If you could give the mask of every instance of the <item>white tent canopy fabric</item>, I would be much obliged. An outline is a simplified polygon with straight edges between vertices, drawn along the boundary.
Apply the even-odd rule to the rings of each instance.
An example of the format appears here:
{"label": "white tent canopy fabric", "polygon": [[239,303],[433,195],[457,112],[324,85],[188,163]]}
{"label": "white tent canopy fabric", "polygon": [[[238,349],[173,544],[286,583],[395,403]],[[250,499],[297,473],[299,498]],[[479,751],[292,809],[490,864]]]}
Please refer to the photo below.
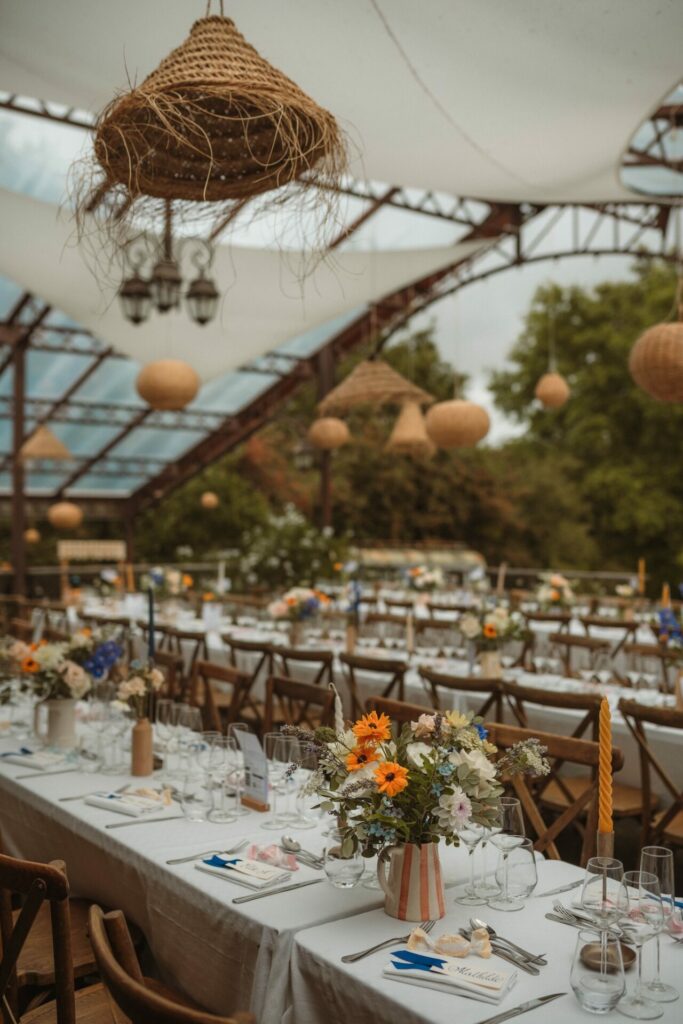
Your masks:
{"label": "white tent canopy fabric", "polygon": [[204,381],[233,370],[313,328],[467,256],[482,246],[481,240],[445,248],[373,253],[344,252],[336,254],[334,263],[322,262],[310,275],[302,279],[302,256],[239,246],[218,248],[214,265],[215,277],[227,291],[217,319],[203,328],[196,325],[186,316],[155,316],[136,328],[124,319],[112,285],[104,290],[75,242],[74,225],[51,204],[0,189],[0,222],[5,243],[0,248],[0,273],[40,297],[122,353],[142,363],[164,358],[187,359]]}
{"label": "white tent canopy fabric", "polygon": [[[630,198],[618,177],[619,158],[636,128],[681,76],[682,0],[504,0],[344,0],[231,0],[225,9],[252,44],[336,116],[358,146],[362,159],[353,170],[357,177],[501,201],[596,202]],[[0,89],[97,112],[130,81],[141,80],[187,33],[193,20],[205,14],[206,0],[2,0],[0,42]]]}

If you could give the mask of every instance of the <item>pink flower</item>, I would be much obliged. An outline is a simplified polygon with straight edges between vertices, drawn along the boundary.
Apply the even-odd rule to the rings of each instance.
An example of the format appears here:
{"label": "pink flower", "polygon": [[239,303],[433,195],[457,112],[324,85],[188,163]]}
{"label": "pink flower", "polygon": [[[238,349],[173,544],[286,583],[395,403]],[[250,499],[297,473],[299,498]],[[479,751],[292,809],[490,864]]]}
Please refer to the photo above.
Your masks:
{"label": "pink flower", "polygon": [[435,715],[421,714],[416,722],[411,722],[411,727],[415,738],[419,740],[424,739],[429,739],[433,735],[435,728]]}

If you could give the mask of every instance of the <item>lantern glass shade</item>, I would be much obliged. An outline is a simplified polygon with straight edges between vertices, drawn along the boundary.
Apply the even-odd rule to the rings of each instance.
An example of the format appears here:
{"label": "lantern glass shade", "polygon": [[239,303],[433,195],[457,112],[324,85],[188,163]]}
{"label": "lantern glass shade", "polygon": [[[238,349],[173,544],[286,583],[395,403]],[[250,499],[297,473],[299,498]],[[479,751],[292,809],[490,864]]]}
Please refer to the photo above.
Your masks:
{"label": "lantern glass shade", "polygon": [[50,506],[47,513],[48,520],[53,527],[60,530],[64,530],[75,529],[81,525],[83,518],[83,513],[81,508],[72,502],[64,501],[58,502]]}
{"label": "lantern glass shade", "polygon": [[164,258],[157,263],[153,270],[150,282],[151,291],[154,303],[158,312],[163,313],[179,307],[182,279],[176,262],[172,259]]}
{"label": "lantern glass shade", "polygon": [[190,316],[198,324],[205,325],[215,317],[220,296],[213,280],[201,274],[190,283],[185,296],[186,302]]}
{"label": "lantern glass shade", "polygon": [[159,410],[181,410],[196,397],[200,383],[199,377],[192,367],[183,361],[169,359],[157,361],[144,366],[137,378],[136,385],[138,393],[153,408]]}
{"label": "lantern glass shade", "polygon": [[149,282],[136,274],[124,280],[119,289],[118,294],[123,313],[127,320],[137,325],[145,321],[151,312],[152,304],[152,294]]}

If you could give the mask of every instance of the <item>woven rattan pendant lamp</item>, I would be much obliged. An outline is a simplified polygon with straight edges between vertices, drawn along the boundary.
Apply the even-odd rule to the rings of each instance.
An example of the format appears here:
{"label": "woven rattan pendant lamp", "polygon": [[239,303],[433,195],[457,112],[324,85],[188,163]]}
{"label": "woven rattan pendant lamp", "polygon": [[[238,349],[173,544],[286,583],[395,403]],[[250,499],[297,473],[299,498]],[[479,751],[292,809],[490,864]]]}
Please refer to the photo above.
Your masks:
{"label": "woven rattan pendant lamp", "polygon": [[196,397],[200,384],[200,379],[192,367],[182,360],[166,359],[147,364],[140,372],[136,380],[136,388],[140,396],[155,410],[181,410]]}
{"label": "woven rattan pendant lamp", "polygon": [[133,89],[113,99],[96,122],[92,173],[78,205],[81,213],[97,210],[100,220],[112,229],[123,220],[130,225],[139,213],[139,201],[145,198],[223,204],[215,216],[222,221],[231,208],[272,190],[296,183],[301,191],[310,189],[312,172],[322,172],[327,183],[338,179],[346,167],[345,142],[334,118],[247,42],[231,19],[224,17],[222,0],[219,15],[208,16],[212,5],[207,3],[206,16],[195,22],[186,40],[163,59],[157,68]]}
{"label": "woven rattan pendant lamp", "polygon": [[307,434],[309,442],[316,448],[326,452],[342,447],[350,441],[350,432],[347,424],[341,419],[334,417],[320,417],[311,424]]}
{"label": "woven rattan pendant lamp", "polygon": [[386,445],[386,450],[421,458],[428,457],[434,453],[434,445],[429,436],[426,429],[424,416],[418,403],[414,401],[407,401],[403,404]]}
{"label": "woven rattan pendant lamp", "polygon": [[548,326],[549,351],[548,362],[548,371],[540,377],[536,384],[534,393],[537,400],[546,408],[558,408],[564,405],[571,395],[571,390],[565,378],[557,372],[555,345],[555,315],[553,310]]}
{"label": "woven rattan pendant lamp", "polygon": [[678,280],[675,308],[677,312],[677,320],[659,323],[645,331],[634,344],[629,357],[629,370],[637,386],[655,399],[665,402],[683,402],[683,274]]}
{"label": "woven rattan pendant lamp", "polygon": [[22,446],[20,452],[22,460],[40,459],[59,460],[68,460],[73,457],[68,448],[45,426],[40,426]]}
{"label": "woven rattan pendant lamp", "polygon": [[47,513],[48,520],[53,527],[59,530],[65,530],[76,529],[81,525],[83,518],[83,510],[77,505],[68,501],[62,501],[54,504],[49,507]]}
{"label": "woven rattan pendant lamp", "polygon": [[321,416],[343,415],[356,406],[366,404],[374,405],[395,404],[411,401],[421,405],[430,403],[434,398],[400,374],[382,359],[376,358],[363,361],[335,388],[327,394],[318,407]]}

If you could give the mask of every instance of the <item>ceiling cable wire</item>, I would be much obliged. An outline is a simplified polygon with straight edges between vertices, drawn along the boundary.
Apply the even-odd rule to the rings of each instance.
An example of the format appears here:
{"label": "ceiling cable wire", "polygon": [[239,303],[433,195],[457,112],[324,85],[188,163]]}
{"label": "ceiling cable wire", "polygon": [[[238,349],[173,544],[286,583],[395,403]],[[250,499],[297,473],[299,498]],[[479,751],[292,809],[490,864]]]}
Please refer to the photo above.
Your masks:
{"label": "ceiling cable wire", "polygon": [[486,160],[503,172],[511,176],[518,182],[528,187],[533,187],[533,184],[504,164],[482,146],[458,123],[425,82],[398,38],[381,8],[378,0],[369,0],[389,37],[400,54],[409,71],[420,87],[441,114],[466,142],[470,146]]}

